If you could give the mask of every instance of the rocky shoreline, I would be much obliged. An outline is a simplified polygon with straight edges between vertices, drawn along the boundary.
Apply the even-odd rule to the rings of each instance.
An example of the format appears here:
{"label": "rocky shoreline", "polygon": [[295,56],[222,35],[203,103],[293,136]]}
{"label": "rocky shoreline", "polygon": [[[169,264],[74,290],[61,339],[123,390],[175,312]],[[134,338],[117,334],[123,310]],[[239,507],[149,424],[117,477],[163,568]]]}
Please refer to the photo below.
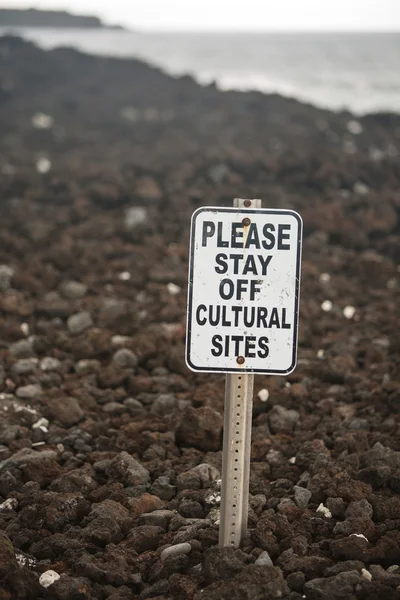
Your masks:
{"label": "rocky shoreline", "polygon": [[[348,113],[336,114],[273,95],[219,91],[214,86],[200,87],[189,76],[176,79],[138,61],[90,57],[68,48],[45,52],[19,38],[0,37],[0,266],[0,600],[97,600],[332,599],[393,600],[400,597],[400,347],[397,333],[400,280],[400,115],[376,114],[356,120]],[[295,209],[302,215],[305,229],[298,367],[288,378],[256,377],[248,536],[238,551],[217,549],[224,378],[190,373],[184,364],[184,346],[189,220],[194,209],[203,205],[230,206],[235,197],[262,197],[265,206]]]}
{"label": "rocky shoreline", "polygon": [[89,15],[76,15],[65,11],[28,9],[22,9],[0,8],[0,27],[50,28],[55,29],[61,28],[65,29],[76,28],[92,29],[115,28],[122,29],[122,27],[116,26],[112,27],[106,25],[97,17]]}

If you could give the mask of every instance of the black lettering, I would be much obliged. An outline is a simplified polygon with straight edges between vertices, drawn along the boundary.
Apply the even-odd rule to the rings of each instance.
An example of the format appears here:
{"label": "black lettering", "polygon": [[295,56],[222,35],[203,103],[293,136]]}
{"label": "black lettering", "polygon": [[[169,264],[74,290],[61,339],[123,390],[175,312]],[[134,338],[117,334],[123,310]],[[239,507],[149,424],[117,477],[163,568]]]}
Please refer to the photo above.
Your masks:
{"label": "black lettering", "polygon": [[202,245],[203,247],[207,246],[207,238],[212,238],[215,232],[215,225],[213,222],[209,221],[204,221],[203,226],[202,241]]}
{"label": "black lettering", "polygon": [[252,328],[255,322],[255,307],[249,307],[245,306],[244,309],[243,321],[245,326],[250,328],[251,326]]}
{"label": "black lettering", "polygon": [[[219,293],[222,299],[227,300],[232,298],[234,293],[234,285],[233,281],[227,278],[226,278],[221,281],[219,288]],[[229,290],[226,294],[225,290],[225,285],[228,285]]]}
{"label": "black lettering", "polygon": [[243,242],[241,241],[243,238],[243,227],[242,223],[238,222],[240,223],[232,223],[231,240],[231,247],[234,248],[242,248],[243,246]]}
{"label": "black lettering", "polygon": [[214,335],[212,338],[212,343],[214,347],[214,348],[211,349],[211,354],[212,352],[213,356],[218,357],[222,355],[222,349],[223,351],[222,342],[222,336],[220,335]]}
{"label": "black lettering", "polygon": [[284,234],[285,230],[290,232],[291,226],[290,224],[280,224],[278,227],[278,250],[290,250],[290,244],[286,244],[282,241],[285,240],[289,240],[290,238],[290,233]]}
{"label": "black lettering", "polygon": [[226,306],[222,306],[222,314],[221,325],[230,327],[232,325],[231,321],[227,321],[226,316],[227,307]]}
{"label": "black lettering", "polygon": [[267,328],[268,326],[267,321],[268,309],[264,307],[259,307],[258,310],[257,323],[257,327],[260,328],[262,323],[262,327]]}
{"label": "black lettering", "polygon": [[231,338],[235,345],[234,354],[234,356],[239,356],[240,354],[240,343],[243,341],[244,337],[245,336],[232,336],[232,338]]}
{"label": "black lettering", "polygon": [[252,302],[255,298],[255,294],[260,292],[261,291],[261,287],[256,287],[259,286],[261,282],[258,280],[251,280],[250,283],[250,299]]}
{"label": "black lettering", "polygon": [[282,311],[282,329],[289,329],[291,328],[291,324],[287,322],[286,321],[286,308],[283,308]]}
{"label": "black lettering", "polygon": [[256,250],[260,248],[260,242],[258,233],[257,226],[255,223],[251,223],[249,227],[249,230],[247,238],[245,244],[245,248],[250,248],[250,246],[255,246]]}
{"label": "black lettering", "polygon": [[226,335],[225,338],[225,349],[224,356],[229,356],[229,342],[230,338],[229,335]]}
{"label": "black lettering", "polygon": [[249,272],[254,275],[257,275],[257,268],[255,258],[253,255],[249,255],[246,260],[243,270],[243,275],[247,275]]}
{"label": "black lettering", "polygon": [[274,248],[275,244],[275,237],[273,233],[271,233],[275,231],[275,227],[273,224],[269,223],[264,225],[263,230],[263,234],[266,239],[262,241],[262,245],[264,249],[269,250]]}
{"label": "black lettering", "polygon": [[198,325],[202,326],[206,324],[207,320],[206,317],[202,317],[204,318],[200,319],[200,312],[201,310],[206,311],[207,309],[205,305],[199,305],[196,312],[196,320],[198,324]]}
{"label": "black lettering", "polygon": [[259,358],[267,358],[269,354],[269,346],[268,348],[269,341],[267,337],[260,337],[258,341],[258,345],[260,349],[257,353]]}
{"label": "black lettering", "polygon": [[223,224],[222,222],[218,222],[217,231],[217,247],[227,247],[229,246],[229,242],[225,240],[222,239],[223,229]]}
{"label": "black lettering", "polygon": [[239,300],[242,298],[242,294],[247,291],[248,281],[247,279],[238,279],[237,282],[237,288],[236,299]]}
{"label": "black lettering", "polygon": [[278,310],[277,308],[273,308],[271,312],[271,316],[270,320],[269,325],[270,328],[274,326],[277,328],[280,328],[280,324]]}
{"label": "black lettering", "polygon": [[245,255],[241,254],[231,254],[229,257],[230,259],[234,261],[234,274],[238,274],[239,268],[239,261],[243,259]]}
{"label": "black lettering", "polygon": [[254,336],[246,336],[245,341],[245,357],[248,358],[255,358],[255,352],[251,352],[251,350],[255,350],[256,337]]}
{"label": "black lettering", "polygon": [[264,260],[264,257],[262,255],[258,255],[258,258],[261,264],[262,268],[262,275],[265,276],[267,275],[267,270],[268,266],[272,259],[272,255],[268,255]]}
{"label": "black lettering", "polygon": [[220,265],[217,267],[216,265],[215,270],[218,274],[226,274],[228,270],[228,265],[225,261],[227,260],[227,255],[222,253],[218,254],[217,253],[215,260],[217,265]]}
{"label": "black lettering", "polygon": [[231,309],[235,316],[235,319],[234,326],[238,328],[239,314],[243,309],[243,307],[241,306],[232,306]]}
{"label": "black lettering", "polygon": [[[210,305],[209,308],[209,321],[210,325],[214,326],[218,325],[220,318],[220,309],[221,309],[220,305],[214,306]],[[215,310],[215,314],[214,316],[214,312]]]}

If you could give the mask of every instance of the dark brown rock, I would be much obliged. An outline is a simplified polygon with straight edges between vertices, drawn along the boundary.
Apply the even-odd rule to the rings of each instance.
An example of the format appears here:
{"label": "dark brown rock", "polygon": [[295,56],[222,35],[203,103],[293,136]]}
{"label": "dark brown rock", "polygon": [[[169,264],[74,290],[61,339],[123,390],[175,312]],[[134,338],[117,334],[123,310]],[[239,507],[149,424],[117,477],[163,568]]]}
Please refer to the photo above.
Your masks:
{"label": "dark brown rock", "polygon": [[234,577],[224,581],[216,582],[195,594],[194,600],[264,600],[267,598],[273,600],[277,600],[284,597],[289,591],[279,568],[275,567],[259,567],[250,565]]}
{"label": "dark brown rock", "polygon": [[75,398],[66,396],[64,397],[52,399],[49,403],[49,408],[51,415],[63,425],[67,427],[70,427],[80,422],[84,418],[84,413],[80,406],[78,400]]}
{"label": "dark brown rock", "polygon": [[201,450],[208,451],[220,450],[223,420],[221,414],[214,410],[208,407],[203,407],[196,409],[192,407],[188,407],[183,414],[182,420],[176,432],[176,439],[178,444],[193,446]]}

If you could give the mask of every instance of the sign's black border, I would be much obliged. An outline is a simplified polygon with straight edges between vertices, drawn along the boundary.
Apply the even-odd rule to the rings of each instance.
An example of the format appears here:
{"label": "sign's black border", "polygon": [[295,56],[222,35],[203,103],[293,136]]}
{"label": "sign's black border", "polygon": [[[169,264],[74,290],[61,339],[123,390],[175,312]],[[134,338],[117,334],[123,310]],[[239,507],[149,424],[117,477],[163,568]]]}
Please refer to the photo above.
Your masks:
{"label": "sign's black border", "polygon": [[[288,375],[295,369],[297,362],[298,326],[301,261],[303,224],[301,216],[296,212],[292,210],[278,209],[255,209],[220,207],[201,207],[194,212],[191,219],[190,244],[188,285],[188,299],[187,322],[186,345],[185,355],[186,363],[189,369],[195,372],[234,373],[256,373],[270,375]],[[191,361],[190,357],[192,312],[193,296],[193,274],[194,252],[194,237],[195,225],[197,217],[201,212],[206,212],[221,213],[219,212],[238,214],[248,216],[256,214],[291,215],[298,221],[298,229],[296,271],[296,277],[294,321],[294,330],[292,364],[287,370],[277,371],[258,369],[243,368],[218,369],[211,367],[196,367]]]}

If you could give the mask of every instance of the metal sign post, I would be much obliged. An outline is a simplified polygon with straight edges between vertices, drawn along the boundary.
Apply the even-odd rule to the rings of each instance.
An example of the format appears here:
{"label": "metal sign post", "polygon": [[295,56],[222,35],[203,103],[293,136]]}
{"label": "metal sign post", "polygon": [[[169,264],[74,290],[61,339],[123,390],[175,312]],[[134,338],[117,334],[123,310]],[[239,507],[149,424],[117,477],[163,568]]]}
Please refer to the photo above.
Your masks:
{"label": "metal sign post", "polygon": [[294,370],[296,363],[302,221],[295,211],[261,208],[261,200],[235,199],[233,208],[206,207],[196,210],[192,218],[189,273],[186,360],[188,367],[194,371],[226,373],[226,378],[220,531],[220,546],[238,547],[247,530],[253,390],[255,373],[286,375]]}
{"label": "metal sign post", "polygon": [[[253,394],[254,388],[254,374],[231,374],[227,373],[226,377],[225,398],[223,450],[219,542],[219,547],[239,547],[241,539],[246,536],[247,531],[251,441]],[[261,208],[261,199],[252,200],[234,199],[234,207]]]}

